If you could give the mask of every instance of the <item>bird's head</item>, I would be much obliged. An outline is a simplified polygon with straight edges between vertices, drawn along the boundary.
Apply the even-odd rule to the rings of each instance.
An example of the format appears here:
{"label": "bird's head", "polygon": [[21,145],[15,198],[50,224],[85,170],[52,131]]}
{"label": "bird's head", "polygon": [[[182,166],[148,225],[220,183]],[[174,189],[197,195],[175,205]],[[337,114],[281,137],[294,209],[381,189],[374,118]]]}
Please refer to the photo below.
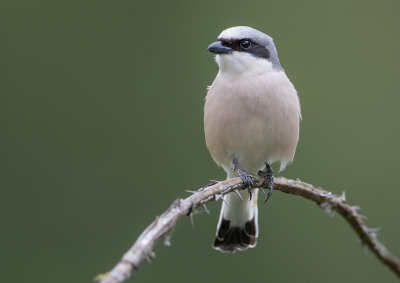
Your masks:
{"label": "bird's head", "polygon": [[217,41],[208,46],[208,50],[216,55],[216,61],[219,67],[222,72],[241,73],[251,71],[262,71],[273,70],[278,71],[282,70],[274,43],[271,37],[253,28],[245,26],[238,26],[226,29],[218,36]]}

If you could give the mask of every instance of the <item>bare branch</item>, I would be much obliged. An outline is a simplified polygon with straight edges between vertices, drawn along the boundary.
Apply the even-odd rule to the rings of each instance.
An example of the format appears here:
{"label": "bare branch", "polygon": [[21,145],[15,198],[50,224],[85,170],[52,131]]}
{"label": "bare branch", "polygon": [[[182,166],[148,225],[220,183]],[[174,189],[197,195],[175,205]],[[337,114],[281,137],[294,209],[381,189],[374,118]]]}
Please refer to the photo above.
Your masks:
{"label": "bare branch", "polygon": [[[148,259],[155,256],[152,250],[156,242],[165,235],[176,223],[179,218],[186,215],[191,215],[192,211],[198,207],[204,205],[208,202],[221,199],[223,195],[239,190],[246,189],[243,185],[241,178],[233,178],[228,180],[214,183],[200,189],[185,199],[177,199],[161,216],[156,218],[139,237],[131,248],[126,252],[122,258],[110,272],[105,274],[100,281],[102,283],[113,283],[122,282],[130,278],[133,271],[137,269],[139,265],[144,259]],[[316,188],[309,184],[299,181],[290,180],[280,177],[275,179],[275,189],[287,193],[301,196],[314,202],[329,212],[336,211],[343,216],[359,237],[362,243],[367,246],[372,252],[400,278],[400,260],[396,257],[381,243],[377,240],[376,229],[372,229],[366,226],[362,219],[364,217],[359,214],[359,207],[346,204],[345,195],[337,196],[320,188]],[[254,177],[256,187],[263,187],[263,183],[260,178]]]}

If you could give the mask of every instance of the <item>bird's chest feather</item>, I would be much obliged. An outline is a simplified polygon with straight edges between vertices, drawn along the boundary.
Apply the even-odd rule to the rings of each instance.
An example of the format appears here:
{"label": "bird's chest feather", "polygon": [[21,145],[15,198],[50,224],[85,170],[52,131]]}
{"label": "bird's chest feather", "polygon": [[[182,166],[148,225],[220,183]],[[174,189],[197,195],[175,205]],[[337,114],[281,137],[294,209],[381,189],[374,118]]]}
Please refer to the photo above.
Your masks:
{"label": "bird's chest feather", "polygon": [[[217,76],[207,95],[204,111],[204,125],[207,146],[215,160],[219,163],[227,163],[234,154],[239,158],[256,160],[260,158],[264,161],[271,159],[278,159],[285,146],[287,137],[298,130],[299,110],[297,95],[293,87],[284,74],[285,73],[260,76],[248,76],[237,80],[233,80]],[[288,120],[290,123],[281,123]]]}
{"label": "bird's chest feather", "polygon": [[[262,77],[258,78],[247,77],[237,80],[228,80],[224,78],[218,78],[210,88],[206,99],[205,110],[205,127],[212,131],[221,132],[218,136],[224,140],[228,139],[238,141],[239,136],[244,135],[253,135],[252,139],[242,141],[251,146],[252,141],[257,143],[257,133],[263,134],[264,132],[276,127],[275,123],[279,121],[281,115],[285,110],[285,98],[282,94],[280,82],[273,77]],[[244,140],[240,138],[239,142]]]}

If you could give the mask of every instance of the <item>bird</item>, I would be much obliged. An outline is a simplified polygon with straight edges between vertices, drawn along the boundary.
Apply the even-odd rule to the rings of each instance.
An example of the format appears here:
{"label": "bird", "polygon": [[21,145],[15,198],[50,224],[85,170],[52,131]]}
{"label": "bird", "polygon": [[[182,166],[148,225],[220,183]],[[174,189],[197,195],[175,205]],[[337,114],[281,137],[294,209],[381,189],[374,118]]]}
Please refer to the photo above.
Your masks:
{"label": "bird", "polygon": [[300,104],[296,89],[290,81],[280,63],[277,52],[272,38],[263,32],[247,26],[235,26],[222,31],[215,42],[209,45],[207,49],[214,54],[219,70],[212,84],[208,88],[204,106],[204,127],[206,146],[216,164],[224,169],[228,179],[239,176],[250,193],[243,195],[231,193],[224,195],[215,237],[213,243],[213,248],[222,252],[228,252],[243,251],[256,246],[258,235],[258,213],[257,200],[258,188],[253,188],[254,181],[251,175],[261,175],[265,181],[268,192],[266,200],[271,196],[273,189],[274,174],[271,168],[273,162],[280,162],[279,172],[285,169],[287,165],[293,161],[298,141],[301,116]]}

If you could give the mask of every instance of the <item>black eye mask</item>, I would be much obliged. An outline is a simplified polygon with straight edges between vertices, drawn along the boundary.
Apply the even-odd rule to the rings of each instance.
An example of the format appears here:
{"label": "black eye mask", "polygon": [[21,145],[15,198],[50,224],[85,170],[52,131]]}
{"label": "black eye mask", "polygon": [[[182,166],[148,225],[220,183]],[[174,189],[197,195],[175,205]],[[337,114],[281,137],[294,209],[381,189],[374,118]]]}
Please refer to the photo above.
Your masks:
{"label": "black eye mask", "polygon": [[257,57],[268,59],[270,57],[270,53],[268,49],[265,47],[248,39],[234,40],[229,40],[221,39],[222,46],[223,45],[227,47],[230,47],[233,51],[244,52],[251,54]]}

